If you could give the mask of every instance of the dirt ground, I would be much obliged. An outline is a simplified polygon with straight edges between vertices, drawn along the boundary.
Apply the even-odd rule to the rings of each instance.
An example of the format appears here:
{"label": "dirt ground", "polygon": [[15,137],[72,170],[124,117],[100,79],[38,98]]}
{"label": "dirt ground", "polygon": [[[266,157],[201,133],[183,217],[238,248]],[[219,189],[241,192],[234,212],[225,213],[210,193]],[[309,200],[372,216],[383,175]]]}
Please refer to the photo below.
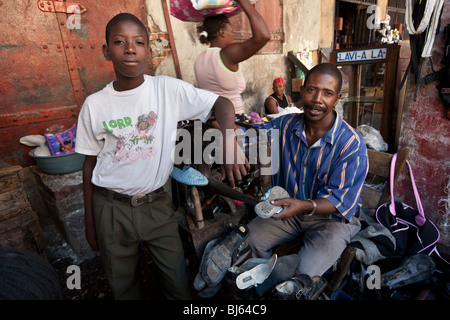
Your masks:
{"label": "dirt ground", "polygon": [[[81,275],[81,289],[68,289],[66,282],[71,273],[67,273],[67,267],[73,264],[72,259],[66,259],[54,262],[53,265],[60,279],[64,298],[66,300],[113,300],[113,296],[106,277],[99,255],[91,259],[86,260],[79,264]],[[141,266],[143,277],[143,281],[149,295],[149,300],[164,300],[165,298],[161,292],[158,280],[156,267],[149,257],[147,252],[143,248],[143,253],[141,257]]]}

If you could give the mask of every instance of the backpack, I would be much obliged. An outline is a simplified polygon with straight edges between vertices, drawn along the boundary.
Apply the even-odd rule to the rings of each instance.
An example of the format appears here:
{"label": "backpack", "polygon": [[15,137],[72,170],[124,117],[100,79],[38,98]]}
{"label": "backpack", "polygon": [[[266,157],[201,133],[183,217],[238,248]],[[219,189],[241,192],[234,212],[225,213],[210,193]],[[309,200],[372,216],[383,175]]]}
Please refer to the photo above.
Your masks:
{"label": "backpack", "polygon": [[436,86],[438,90],[439,96],[442,101],[445,108],[445,114],[446,118],[450,120],[450,23],[444,29],[444,33],[446,36],[446,40],[444,48],[444,54],[442,62],[444,66],[443,68],[437,71],[434,70],[433,65],[430,58],[431,66],[433,72],[424,78],[424,82],[427,84],[431,83],[437,80],[439,81],[439,84]]}

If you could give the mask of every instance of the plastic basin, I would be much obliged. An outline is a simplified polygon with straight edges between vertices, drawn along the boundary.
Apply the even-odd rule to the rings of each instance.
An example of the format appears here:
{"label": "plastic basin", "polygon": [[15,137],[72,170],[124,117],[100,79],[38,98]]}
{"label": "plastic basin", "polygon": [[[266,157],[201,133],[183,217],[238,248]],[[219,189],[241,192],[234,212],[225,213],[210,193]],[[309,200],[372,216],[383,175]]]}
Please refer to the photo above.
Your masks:
{"label": "plastic basin", "polygon": [[74,172],[82,169],[83,163],[84,163],[85,155],[79,154],[75,152],[67,154],[55,156],[38,156],[34,155],[34,149],[29,152],[30,156],[34,158],[37,164],[41,169],[44,172],[48,174],[64,174]]}

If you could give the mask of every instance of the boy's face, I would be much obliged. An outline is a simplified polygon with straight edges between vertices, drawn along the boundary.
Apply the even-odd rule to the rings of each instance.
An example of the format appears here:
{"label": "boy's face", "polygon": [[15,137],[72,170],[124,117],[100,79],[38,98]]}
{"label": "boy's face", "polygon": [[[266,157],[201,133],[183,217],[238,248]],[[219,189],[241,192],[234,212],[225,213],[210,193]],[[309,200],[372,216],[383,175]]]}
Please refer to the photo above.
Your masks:
{"label": "boy's face", "polygon": [[116,75],[118,81],[132,80],[128,78],[142,78],[147,66],[148,50],[148,44],[145,32],[142,27],[130,21],[123,21],[116,24],[111,30],[109,40],[109,44],[103,46],[103,52],[106,59],[112,61]]}

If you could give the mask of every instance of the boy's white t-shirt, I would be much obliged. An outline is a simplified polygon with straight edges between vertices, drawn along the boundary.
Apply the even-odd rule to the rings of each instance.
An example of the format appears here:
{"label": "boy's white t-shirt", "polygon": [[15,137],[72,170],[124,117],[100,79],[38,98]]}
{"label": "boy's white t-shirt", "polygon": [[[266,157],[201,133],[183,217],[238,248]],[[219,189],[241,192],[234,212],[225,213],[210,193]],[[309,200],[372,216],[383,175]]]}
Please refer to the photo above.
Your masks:
{"label": "boy's white t-shirt", "polygon": [[121,193],[131,195],[139,193],[148,193],[164,185],[173,169],[172,153],[175,147],[177,125],[178,121],[198,119],[204,122],[209,118],[212,107],[219,96],[211,92],[196,88],[187,82],[166,76],[151,76],[145,75],[143,84],[134,89],[120,92],[115,90],[111,81],[104,89],[87,97],[80,112],[77,125],[77,138],[75,151],[81,154],[97,156],[97,163],[94,169],[92,179],[93,184]]}

